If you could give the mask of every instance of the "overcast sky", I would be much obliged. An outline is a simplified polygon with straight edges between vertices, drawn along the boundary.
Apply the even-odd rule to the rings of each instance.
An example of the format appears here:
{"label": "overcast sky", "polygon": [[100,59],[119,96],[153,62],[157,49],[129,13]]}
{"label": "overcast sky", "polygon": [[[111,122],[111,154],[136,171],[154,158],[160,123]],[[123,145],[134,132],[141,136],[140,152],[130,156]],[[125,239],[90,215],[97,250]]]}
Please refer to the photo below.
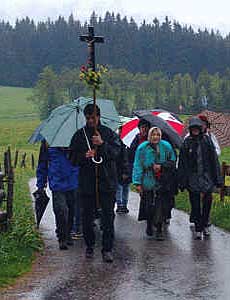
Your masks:
{"label": "overcast sky", "polygon": [[107,10],[121,13],[122,16],[127,15],[128,17],[133,16],[139,24],[144,19],[150,23],[154,17],[162,18],[167,15],[172,19],[174,19],[184,24],[192,25],[198,28],[199,26],[208,28],[219,29],[223,35],[230,32],[230,0],[188,0],[129,0],[1,0],[0,11],[0,18],[9,21],[13,23],[17,18],[21,18],[27,16],[37,21],[44,20],[48,18],[55,19],[60,15],[67,17],[73,12],[74,17],[83,21],[88,19],[93,10],[95,10],[98,16],[104,16],[104,14]]}

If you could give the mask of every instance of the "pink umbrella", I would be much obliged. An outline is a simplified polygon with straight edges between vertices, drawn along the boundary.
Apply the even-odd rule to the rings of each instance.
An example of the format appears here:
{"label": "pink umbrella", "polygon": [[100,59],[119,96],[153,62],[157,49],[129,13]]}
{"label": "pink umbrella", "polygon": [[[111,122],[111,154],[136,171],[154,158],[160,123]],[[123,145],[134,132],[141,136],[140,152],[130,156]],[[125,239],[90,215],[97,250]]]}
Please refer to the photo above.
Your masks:
{"label": "pink umbrella", "polygon": [[176,116],[171,113],[167,111],[157,110],[148,111],[144,110],[146,111],[137,111],[134,113],[138,116],[136,117],[135,117],[129,121],[123,124],[121,134],[121,138],[125,145],[130,146],[137,133],[139,133],[138,125],[139,121],[139,117],[140,118],[145,115],[150,113],[159,117],[165,121],[177,132],[179,136],[183,136],[182,135],[184,131],[184,125]]}

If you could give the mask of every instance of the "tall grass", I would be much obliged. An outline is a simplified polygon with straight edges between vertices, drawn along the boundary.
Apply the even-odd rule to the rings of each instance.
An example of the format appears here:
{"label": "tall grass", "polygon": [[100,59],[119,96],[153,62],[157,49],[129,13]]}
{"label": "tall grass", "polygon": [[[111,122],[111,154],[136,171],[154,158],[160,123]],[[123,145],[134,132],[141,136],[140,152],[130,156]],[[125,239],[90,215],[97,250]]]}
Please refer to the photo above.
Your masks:
{"label": "tall grass", "polygon": [[2,287],[12,282],[20,275],[30,270],[32,261],[33,261],[36,252],[42,249],[42,242],[38,232],[35,228],[30,196],[28,188],[28,180],[33,174],[31,170],[19,169],[16,171],[15,184],[15,188],[14,206],[13,213],[14,211],[13,219],[8,232],[0,234],[0,287]]}
{"label": "tall grass", "polygon": [[15,170],[15,183],[13,209],[13,220],[7,233],[0,233],[0,287],[1,287],[13,282],[17,277],[31,268],[31,264],[35,256],[36,251],[40,250],[42,246],[42,242],[38,232],[34,225],[34,218],[28,184],[29,179],[34,176],[34,172],[31,168],[31,154],[33,153],[37,159],[38,145],[30,145],[27,140],[39,123],[36,111],[31,103],[27,101],[27,97],[31,94],[31,89],[0,87],[0,163],[3,163],[3,153],[9,145],[12,151],[12,157],[14,160],[14,154],[17,149],[19,152],[19,164],[23,153],[27,152],[27,166],[24,170],[19,167]]}

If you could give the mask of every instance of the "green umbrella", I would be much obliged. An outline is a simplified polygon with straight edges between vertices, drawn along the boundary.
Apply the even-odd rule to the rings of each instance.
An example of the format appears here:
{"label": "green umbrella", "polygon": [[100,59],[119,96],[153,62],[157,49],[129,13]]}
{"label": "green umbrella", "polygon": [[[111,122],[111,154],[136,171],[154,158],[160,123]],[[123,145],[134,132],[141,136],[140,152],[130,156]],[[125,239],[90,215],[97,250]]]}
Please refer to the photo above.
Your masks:
{"label": "green umbrella", "polygon": [[[68,104],[63,105],[56,108],[52,111],[49,117],[45,120],[43,125],[39,133],[48,143],[52,147],[67,147],[70,145],[71,139],[74,134],[76,130],[82,128],[85,124],[85,118],[83,112],[85,106],[90,103],[93,103],[93,99],[89,98],[80,97],[73,102]],[[110,127],[112,130],[116,130],[119,125],[119,117],[115,107],[113,101],[105,99],[97,99],[97,104],[101,111],[101,123],[106,126]]]}

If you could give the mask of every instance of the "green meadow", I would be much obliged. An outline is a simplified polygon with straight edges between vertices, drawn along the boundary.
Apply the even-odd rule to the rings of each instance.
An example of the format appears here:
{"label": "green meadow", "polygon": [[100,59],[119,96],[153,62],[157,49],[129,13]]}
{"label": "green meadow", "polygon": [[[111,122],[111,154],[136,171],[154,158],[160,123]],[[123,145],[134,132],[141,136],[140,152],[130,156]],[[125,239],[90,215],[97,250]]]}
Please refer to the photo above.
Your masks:
{"label": "green meadow", "polygon": [[19,119],[36,118],[37,114],[36,109],[32,102],[26,100],[31,95],[32,89],[27,88],[7,87],[0,86],[0,120]]}
{"label": "green meadow", "polygon": [[39,123],[38,116],[35,108],[32,103],[27,100],[31,93],[31,89],[10,87],[0,87],[0,163],[3,163],[3,153],[10,145],[12,153],[12,158],[14,159],[15,150],[19,150],[19,163],[20,163],[23,153],[27,153],[26,165],[25,169],[18,166],[15,171],[14,206],[12,223],[7,233],[0,233],[0,287],[13,283],[18,276],[30,270],[37,251],[42,250],[42,242],[38,232],[35,228],[30,196],[28,186],[28,182],[29,178],[33,177],[35,173],[31,166],[31,154],[33,153],[37,159],[38,145],[31,145],[27,142],[30,135]]}
{"label": "green meadow", "polygon": [[[28,138],[32,133],[39,123],[38,114],[36,108],[32,102],[28,101],[29,96],[30,97],[32,90],[28,88],[4,87],[0,86],[0,150],[1,152],[5,150],[7,146],[11,146],[13,152],[17,149],[21,152],[26,151],[33,151],[37,152],[37,146],[32,145],[28,144]],[[0,159],[1,162],[1,156]]]}

